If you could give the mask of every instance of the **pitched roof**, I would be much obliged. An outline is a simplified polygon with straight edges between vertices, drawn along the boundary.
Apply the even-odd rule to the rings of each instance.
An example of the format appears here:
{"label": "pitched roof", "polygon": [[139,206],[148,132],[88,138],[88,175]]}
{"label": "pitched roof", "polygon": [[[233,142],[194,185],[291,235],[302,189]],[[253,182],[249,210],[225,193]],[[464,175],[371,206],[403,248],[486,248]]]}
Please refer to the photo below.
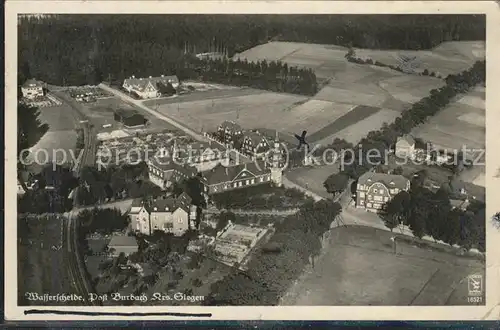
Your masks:
{"label": "pitched roof", "polygon": [[187,193],[183,192],[182,194],[177,197],[177,199],[187,205],[190,205],[192,201],[192,199]]}
{"label": "pitched roof", "polygon": [[397,141],[396,143],[402,142],[403,141],[409,144],[410,145],[414,145],[415,143],[415,139],[410,135],[405,135],[401,137],[399,137],[398,136]]}
{"label": "pitched roof", "polygon": [[129,246],[136,247],[138,246],[136,238],[134,236],[118,235],[113,235],[108,245],[109,246]]}
{"label": "pitched roof", "polygon": [[224,121],[219,127],[226,129],[226,128],[231,130],[234,131],[242,130],[241,126],[236,123],[233,121]]}
{"label": "pitched roof", "polygon": [[174,75],[170,76],[157,77],[145,78],[129,78],[124,80],[124,84],[134,87],[134,89],[138,90],[143,91],[148,84],[150,82],[156,89],[158,83],[168,84],[169,82],[172,83],[179,83],[178,77]]}
{"label": "pitched roof", "polygon": [[27,80],[26,80],[24,84],[23,83],[23,87],[43,87],[42,83],[32,78]]}
{"label": "pitched roof", "polygon": [[164,171],[173,171],[175,170],[189,176],[196,174],[197,172],[196,168],[189,166],[184,166],[174,161],[172,161],[170,157],[153,157],[149,159],[152,165]]}
{"label": "pitched roof", "polygon": [[255,162],[244,164],[238,164],[240,165],[226,167],[219,164],[219,165],[208,171],[202,172],[202,175],[208,185],[212,185],[221,183],[226,182],[230,182],[237,178],[237,176],[245,170],[250,173],[256,176],[262,175],[268,172],[269,170],[266,165],[266,163],[262,161],[257,161],[259,162]]}
{"label": "pitched roof", "polygon": [[249,131],[245,133],[245,138],[251,140],[253,145],[255,146],[262,142],[262,140],[266,140],[264,141],[270,146],[269,140],[263,135],[260,133],[256,131]]}
{"label": "pitched roof", "polygon": [[149,213],[154,212],[173,212],[179,208],[181,208],[187,212],[189,212],[189,204],[187,204],[182,200],[177,198],[171,197],[163,199],[157,199],[152,202],[147,204],[147,209]]}
{"label": "pitched roof", "polygon": [[389,188],[393,187],[401,189],[406,189],[407,185],[408,185],[409,181],[408,179],[401,175],[388,174],[382,173],[375,173],[370,171],[360,176],[358,180],[358,184],[372,184],[378,182],[382,183]]}

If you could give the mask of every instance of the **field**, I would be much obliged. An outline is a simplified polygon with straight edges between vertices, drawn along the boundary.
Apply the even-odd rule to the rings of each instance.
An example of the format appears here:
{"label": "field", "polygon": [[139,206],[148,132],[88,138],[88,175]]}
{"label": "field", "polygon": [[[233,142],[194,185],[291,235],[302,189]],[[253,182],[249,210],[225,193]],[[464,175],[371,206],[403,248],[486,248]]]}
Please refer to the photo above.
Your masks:
{"label": "field", "polygon": [[34,160],[35,154],[38,153],[38,159],[45,164],[45,151],[48,153],[48,162],[56,161],[60,161],[63,159],[62,152],[59,152],[54,158],[54,150],[61,149],[65,151],[68,156],[70,151],[76,147],[77,133],[75,130],[79,125],[78,120],[73,110],[66,103],[59,106],[47,107],[39,108],[40,114],[39,118],[41,122],[49,125],[49,131],[40,139],[36,145],[31,148],[33,153],[29,159]]}
{"label": "field", "polygon": [[18,284],[19,304],[24,305],[66,305],[69,303],[45,302],[31,302],[26,299],[26,293],[31,292],[41,294],[52,294],[63,293],[68,294],[72,292],[71,285],[65,265],[64,246],[59,250],[53,249],[62,245],[62,238],[63,230],[62,219],[55,216],[38,216],[29,220],[29,225],[30,231],[25,233],[19,233],[18,250],[18,263],[17,267],[18,273]]}
{"label": "field", "polygon": [[[479,90],[475,90],[452,103],[433,117],[426,123],[414,129],[411,133],[415,136],[432,143],[437,147],[445,149],[460,149],[464,144],[468,149],[477,148],[485,148],[485,114],[484,101],[485,97],[484,93]],[[470,106],[471,104],[479,105],[477,107]]]}
{"label": "field", "polygon": [[[220,96],[216,99],[206,99],[158,105],[157,111],[187,125],[192,128],[199,131],[214,131],[225,120],[234,120],[245,128],[257,128],[280,129],[286,131],[289,124],[292,128],[295,122],[287,122],[285,114],[289,113],[287,109],[291,108],[293,105],[306,100],[306,97],[295,95],[256,91],[251,94],[245,90],[246,95],[240,96],[234,96],[232,91],[226,95]],[[150,105],[151,108],[156,109],[156,107]]]}
{"label": "field", "polygon": [[393,252],[390,238],[393,234],[389,232],[368,227],[351,226],[332,229],[326,250],[315,263],[315,267],[305,272],[283,299],[282,305],[312,306],[331,305],[381,305],[385,306],[426,305],[467,305],[467,276],[474,274],[484,275],[484,263],[471,257],[462,257],[455,255],[446,248],[436,248],[429,244],[425,249],[398,239],[396,256]]}

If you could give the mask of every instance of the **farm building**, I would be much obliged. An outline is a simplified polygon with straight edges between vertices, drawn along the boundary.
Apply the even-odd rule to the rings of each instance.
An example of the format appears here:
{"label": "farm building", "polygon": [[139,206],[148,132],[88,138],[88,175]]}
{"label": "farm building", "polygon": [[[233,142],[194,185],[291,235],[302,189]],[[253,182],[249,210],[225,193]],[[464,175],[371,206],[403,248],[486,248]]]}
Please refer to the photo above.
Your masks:
{"label": "farm building", "polygon": [[376,212],[382,208],[382,206],[390,200],[401,191],[408,191],[410,188],[410,181],[402,175],[398,175],[379,173],[375,173],[370,171],[362,175],[358,180],[356,198],[356,207],[365,209],[368,211]]}
{"label": "farm building", "polygon": [[180,83],[177,76],[165,76],[163,75],[159,77],[139,78],[132,77],[124,80],[122,87],[129,92],[134,92],[140,97],[144,99],[155,98],[161,96],[160,85],[168,86],[170,84],[174,89],[178,87]]}
{"label": "farm building", "polygon": [[229,161],[229,157],[228,153],[210,140],[208,143],[201,142],[191,143],[179,146],[175,140],[172,149],[172,156],[177,164],[180,164],[195,167],[199,171],[205,171],[210,169],[221,163],[226,163]]}
{"label": "farm building", "polygon": [[133,127],[137,127],[146,125],[147,121],[147,119],[143,116],[137,112],[132,110],[119,110],[121,109],[114,111],[114,119],[119,122],[123,124],[124,126],[129,128]]}
{"label": "farm building", "polygon": [[43,87],[43,83],[34,79],[29,79],[22,85],[21,90],[22,94],[24,98],[30,99],[34,99],[38,97],[44,96]]}

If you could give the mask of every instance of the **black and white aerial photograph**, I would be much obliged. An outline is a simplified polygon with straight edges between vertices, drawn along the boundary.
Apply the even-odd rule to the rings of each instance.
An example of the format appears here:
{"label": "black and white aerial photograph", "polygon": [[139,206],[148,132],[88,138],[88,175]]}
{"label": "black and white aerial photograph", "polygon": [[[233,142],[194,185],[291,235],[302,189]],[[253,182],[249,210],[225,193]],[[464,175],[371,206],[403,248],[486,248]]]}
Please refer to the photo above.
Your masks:
{"label": "black and white aerial photograph", "polygon": [[485,163],[486,15],[430,14],[25,14],[17,16],[17,306],[190,306],[484,306],[486,302],[486,234]]}

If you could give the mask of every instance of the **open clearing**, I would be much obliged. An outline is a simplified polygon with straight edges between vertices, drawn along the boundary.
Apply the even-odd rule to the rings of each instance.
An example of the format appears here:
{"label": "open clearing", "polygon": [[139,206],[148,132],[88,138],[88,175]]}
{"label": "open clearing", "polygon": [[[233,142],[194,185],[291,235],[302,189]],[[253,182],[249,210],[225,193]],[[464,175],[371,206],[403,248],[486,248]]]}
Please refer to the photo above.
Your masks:
{"label": "open clearing", "polygon": [[303,187],[305,187],[309,190],[322,197],[327,199],[331,199],[332,195],[327,192],[322,183],[331,175],[339,172],[339,164],[334,164],[332,165],[325,165],[313,167],[302,167],[287,171],[285,175],[287,179]]}
{"label": "open clearing", "polygon": [[429,247],[423,248],[398,240],[397,247],[397,256],[393,253],[390,238],[393,234],[387,231],[361,226],[351,226],[333,228],[324,253],[315,263],[315,268],[305,272],[284,298],[282,305],[312,306],[331,305],[380,305],[388,306],[393,305],[467,305],[467,276],[474,274],[485,275],[484,264],[479,260],[468,257],[460,257],[451,253]]}

